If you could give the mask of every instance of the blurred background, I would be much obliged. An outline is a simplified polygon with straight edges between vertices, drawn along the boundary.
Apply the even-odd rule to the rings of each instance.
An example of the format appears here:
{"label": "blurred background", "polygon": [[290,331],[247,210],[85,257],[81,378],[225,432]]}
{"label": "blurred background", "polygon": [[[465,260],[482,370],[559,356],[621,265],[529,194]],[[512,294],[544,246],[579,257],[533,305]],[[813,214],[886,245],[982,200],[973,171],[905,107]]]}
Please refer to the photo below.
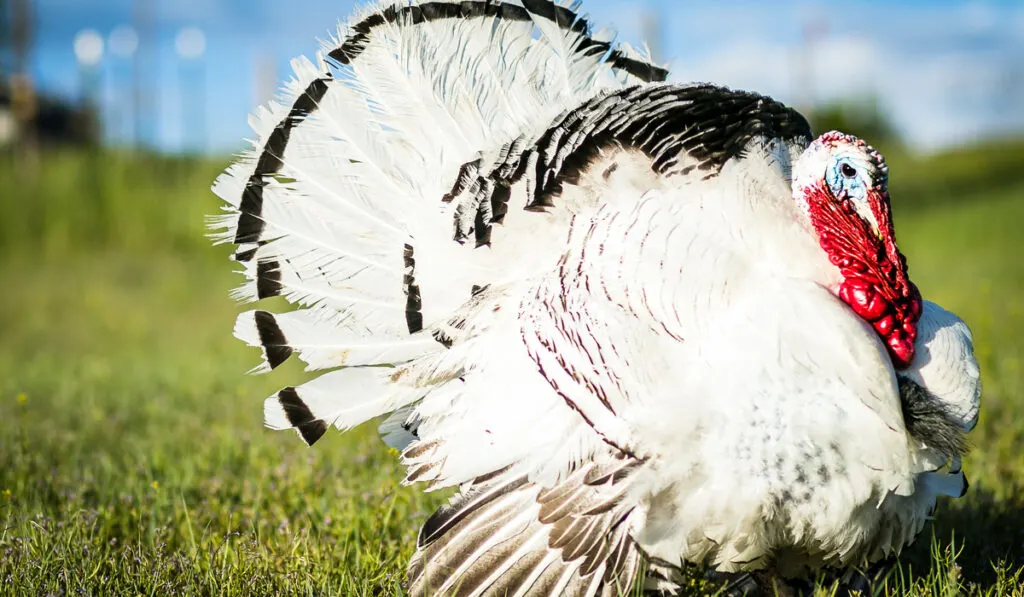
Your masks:
{"label": "blurred background", "polygon": [[[291,593],[296,577],[316,591],[361,594],[369,577],[391,594],[417,525],[440,499],[396,487],[401,474],[371,430],[331,435],[308,451],[291,435],[262,431],[260,399],[301,375],[294,365],[256,379],[242,375],[259,357],[230,338],[236,309],[227,292],[242,279],[231,273],[227,247],[210,247],[204,224],[220,207],[209,188],[213,179],[248,142],[247,113],[273,98],[295,55],[312,55],[354,8],[345,0],[0,0],[0,316],[0,462],[11,463],[0,470],[0,578],[29,594],[69,593],[76,587],[107,594],[167,592],[180,583],[201,584],[212,594],[226,594],[233,578],[248,579],[246,594]],[[887,154],[899,243],[925,296],[961,314],[973,328],[987,392],[968,467],[971,496],[954,503],[934,527],[947,569],[925,544],[915,552],[921,570],[991,588],[1024,570],[1024,373],[1024,301],[1024,4],[1018,0],[678,1],[585,0],[583,7],[596,25],[612,24],[624,42],[647,41],[657,61],[669,64],[676,81],[707,81],[763,92],[801,108],[818,133],[835,128],[860,135]],[[54,570],[103,571],[111,567],[136,572],[99,576],[60,576]],[[303,540],[310,532],[333,539],[319,544]],[[385,545],[370,555],[356,545]],[[308,576],[318,565],[333,576]]]}
{"label": "blurred background", "polygon": [[[47,246],[79,242],[130,241],[139,231],[109,220],[129,217],[111,204],[118,177],[132,176],[128,158],[159,161],[160,167],[123,186],[154,184],[168,191],[167,182],[182,179],[189,193],[245,144],[248,112],[273,98],[281,81],[290,75],[289,60],[300,54],[313,55],[354,7],[349,1],[306,0],[291,3],[263,0],[0,0],[0,144],[7,181],[17,172],[36,199],[17,208],[27,217],[4,218],[2,247],[27,234]],[[900,199],[907,202],[938,201],[979,185],[1003,185],[1016,176],[1022,154],[1016,141],[1024,132],[1024,5],[1015,0],[941,1],[900,0],[833,3],[790,0],[770,3],[591,0],[584,5],[596,25],[610,24],[626,42],[646,41],[657,60],[671,66],[674,80],[709,81],[770,94],[805,111],[819,131],[835,127],[861,135],[890,153],[896,164],[977,149],[977,163],[963,156],[918,181],[908,168],[894,171],[894,185],[936,183]],[[69,195],[61,185],[76,169],[95,170],[78,158],[103,156],[107,164],[76,182],[76,192]],[[159,233],[187,243],[171,224],[185,221],[171,213]],[[202,244],[196,218],[184,236]],[[166,211],[190,217],[177,202],[162,202]],[[37,176],[44,165],[56,170],[39,188]],[[53,218],[73,220],[74,224],[54,227]]]}
{"label": "blurred background", "polygon": [[[611,24],[625,41],[647,40],[656,58],[670,64],[677,80],[705,80],[762,91],[804,108],[858,111],[850,117],[878,117],[915,151],[932,151],[990,138],[1011,136],[1024,130],[1024,6],[1014,0],[938,1],[902,0],[845,2],[840,8],[824,1],[788,0],[770,3],[593,0],[584,5],[595,24]],[[0,100],[8,114],[0,127],[0,144],[34,136],[47,141],[61,136],[173,153],[228,153],[238,148],[247,131],[244,116],[255,105],[270,99],[294,55],[311,54],[351,10],[353,2],[317,0],[285,3],[268,0],[3,0],[0,48],[4,81]]]}

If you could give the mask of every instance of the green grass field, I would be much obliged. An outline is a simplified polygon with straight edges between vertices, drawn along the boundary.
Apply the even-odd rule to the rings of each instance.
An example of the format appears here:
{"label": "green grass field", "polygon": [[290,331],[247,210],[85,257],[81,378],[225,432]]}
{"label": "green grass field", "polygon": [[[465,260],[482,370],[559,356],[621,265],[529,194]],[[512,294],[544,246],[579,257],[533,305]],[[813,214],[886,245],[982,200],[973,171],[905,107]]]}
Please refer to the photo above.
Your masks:
{"label": "green grass field", "polygon": [[[9,160],[0,166],[0,272],[5,283],[0,308],[0,593],[27,595],[401,595],[404,570],[419,525],[444,497],[397,485],[402,472],[369,425],[343,436],[333,432],[310,450],[293,435],[262,428],[262,398],[303,374],[293,363],[267,376],[245,376],[259,356],[230,337],[236,308],[226,295],[237,281],[224,249],[205,246],[201,217],[218,206],[205,189],[220,165],[121,158],[97,177],[81,157],[61,155],[42,173],[25,173]],[[1024,179],[972,194],[966,192],[928,206],[926,186],[901,203],[898,167],[893,165],[898,236],[913,278],[926,296],[959,313],[972,326],[985,382],[983,411],[965,467],[972,484],[967,498],[942,503],[937,518],[891,576],[888,592],[894,595],[1024,595],[1024,263]],[[906,170],[929,171],[928,163]]]}

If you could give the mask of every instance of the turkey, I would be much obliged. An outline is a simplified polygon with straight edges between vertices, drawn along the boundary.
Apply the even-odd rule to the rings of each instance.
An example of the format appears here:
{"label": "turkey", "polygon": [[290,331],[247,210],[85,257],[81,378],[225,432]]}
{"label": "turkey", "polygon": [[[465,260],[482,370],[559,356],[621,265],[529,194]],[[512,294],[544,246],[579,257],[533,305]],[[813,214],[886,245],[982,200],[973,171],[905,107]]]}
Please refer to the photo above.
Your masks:
{"label": "turkey", "polygon": [[381,3],[362,10],[327,43],[315,61],[299,58],[281,101],[255,112],[255,146],[215,182],[214,191],[228,203],[213,223],[217,241],[233,243],[247,281],[234,295],[247,302],[280,296],[297,307],[285,313],[252,310],[239,316],[234,334],[263,351],[265,372],[295,356],[323,374],[308,383],[283,389],[264,402],[267,427],[294,430],[311,446],[333,426],[344,430],[379,417],[383,441],[400,451],[408,483],[459,488],[452,502],[424,522],[408,572],[411,595],[613,596],[639,588],[673,591],[684,565],[705,565],[723,573],[757,572],[767,578],[805,578],[827,568],[843,572],[897,554],[918,535],[940,495],[961,496],[968,486],[959,462],[979,410],[980,382],[969,331],[957,316],[920,297],[895,242],[883,157],[862,140],[833,131],[814,139],[803,116],[768,97],[706,84],[673,84],[649,56],[594,30],[577,5],[545,0]]}

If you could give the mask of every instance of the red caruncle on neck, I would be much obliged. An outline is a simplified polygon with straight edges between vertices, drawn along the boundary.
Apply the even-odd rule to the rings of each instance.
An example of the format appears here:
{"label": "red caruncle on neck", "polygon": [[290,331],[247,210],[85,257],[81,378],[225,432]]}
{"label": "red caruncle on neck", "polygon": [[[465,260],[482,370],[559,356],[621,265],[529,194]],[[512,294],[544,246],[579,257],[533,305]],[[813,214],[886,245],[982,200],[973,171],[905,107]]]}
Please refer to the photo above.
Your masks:
{"label": "red caruncle on neck", "polygon": [[878,223],[878,235],[868,222],[857,213],[849,199],[834,197],[823,182],[805,190],[810,219],[819,237],[820,245],[840,272],[843,279],[837,291],[838,296],[875,329],[885,345],[895,367],[901,370],[909,367],[914,357],[914,347],[921,310],[921,298],[918,290],[908,277],[905,259],[896,246],[887,193],[882,189],[874,188],[869,194],[869,204]]}

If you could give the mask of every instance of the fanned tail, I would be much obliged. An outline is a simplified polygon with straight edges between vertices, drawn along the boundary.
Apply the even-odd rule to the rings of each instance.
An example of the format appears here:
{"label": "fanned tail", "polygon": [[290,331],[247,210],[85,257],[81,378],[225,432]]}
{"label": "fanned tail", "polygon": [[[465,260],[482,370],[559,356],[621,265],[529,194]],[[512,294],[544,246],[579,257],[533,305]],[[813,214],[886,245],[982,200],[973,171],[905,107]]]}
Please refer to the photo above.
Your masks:
{"label": "fanned tail", "polygon": [[[243,265],[247,281],[234,295],[249,302],[281,295],[300,309],[283,315],[260,309],[240,315],[235,335],[263,350],[264,362],[256,371],[270,370],[296,353],[311,370],[341,368],[304,386],[287,389],[267,400],[267,426],[294,429],[310,444],[331,424],[344,428],[406,406],[424,393],[402,385],[396,371],[367,366],[400,365],[447,350],[443,331],[474,291],[498,274],[475,249],[508,209],[506,193],[480,193],[478,176],[535,141],[554,118],[604,90],[665,78],[667,73],[630,48],[591,36],[590,23],[569,4],[547,0],[524,0],[520,3],[484,1],[384,3],[361,13],[322,49],[315,62],[301,57],[293,62],[294,76],[279,102],[257,111],[250,120],[257,137],[253,148],[216,181],[214,191],[227,202],[226,213],[212,221],[217,241],[238,244],[234,259]],[[458,242],[474,234],[477,244]]]}

